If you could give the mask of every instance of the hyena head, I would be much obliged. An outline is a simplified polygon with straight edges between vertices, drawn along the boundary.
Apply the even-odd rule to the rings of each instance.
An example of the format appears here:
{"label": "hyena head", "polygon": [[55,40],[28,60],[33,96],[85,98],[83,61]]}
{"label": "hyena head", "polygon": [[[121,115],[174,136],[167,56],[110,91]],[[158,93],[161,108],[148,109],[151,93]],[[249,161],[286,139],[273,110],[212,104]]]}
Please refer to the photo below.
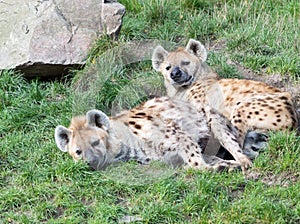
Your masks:
{"label": "hyena head", "polygon": [[109,125],[110,127],[109,119],[103,112],[96,110],[92,110],[87,112],[86,116],[76,117],[73,118],[69,127],[69,128],[60,125],[56,127],[55,132],[55,140],[58,147],[62,152],[68,152],[72,156],[75,161],[77,161],[81,159],[87,162],[90,166],[96,170],[104,169],[108,165],[109,159],[108,150],[109,146],[108,133]]}
{"label": "hyena head", "polygon": [[173,85],[175,87],[182,87],[191,85],[198,74],[207,58],[207,52],[204,46],[200,42],[193,39],[190,39],[186,47],[187,48],[179,48],[173,52],[169,52],[165,50],[162,46],[157,46],[154,51],[152,57],[152,65],[155,70],[161,72],[164,77],[166,85],[167,84]]}

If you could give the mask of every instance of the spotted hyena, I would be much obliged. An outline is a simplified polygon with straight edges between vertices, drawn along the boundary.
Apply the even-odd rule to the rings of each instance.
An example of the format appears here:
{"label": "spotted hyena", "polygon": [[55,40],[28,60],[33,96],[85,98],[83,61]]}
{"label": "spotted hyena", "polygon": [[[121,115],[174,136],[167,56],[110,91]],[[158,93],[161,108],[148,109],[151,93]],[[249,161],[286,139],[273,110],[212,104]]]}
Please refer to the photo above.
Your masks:
{"label": "spotted hyena", "polygon": [[[190,39],[186,47],[170,52],[166,51],[163,47],[157,46],[153,52],[152,61],[153,68],[163,74],[164,78],[164,83],[167,90],[167,95],[172,98],[188,101],[200,109],[205,105],[215,109],[229,119],[238,131],[238,138],[240,145],[243,145],[246,135],[249,130],[254,130],[261,133],[265,133],[270,130],[279,130],[293,128],[297,127],[298,120],[295,108],[294,108],[291,95],[278,89],[261,82],[249,80],[233,79],[220,79],[217,74],[211,70],[205,62],[207,58],[207,52],[204,46],[196,40]],[[257,156],[257,152],[252,151],[251,148],[244,151],[249,157],[254,158]]]}
{"label": "spotted hyena", "polygon": [[[199,111],[194,108],[188,102],[177,102],[166,97],[152,99],[135,108],[128,111],[124,111],[113,117],[109,117],[102,112],[97,110],[90,110],[85,116],[73,117],[69,128],[58,125],[55,130],[55,140],[59,149],[70,154],[76,160],[82,159],[90,164],[95,169],[99,170],[114,162],[127,161],[131,159],[136,160],[142,164],[146,164],[153,160],[161,160],[174,167],[181,165],[206,170],[221,170],[225,169],[230,170],[240,168],[244,170],[251,165],[251,161],[242,152],[235,135],[235,129],[231,123],[222,115],[213,109],[203,108]],[[223,146],[229,150],[235,160],[223,160],[214,156],[203,155],[201,145],[203,140],[209,138],[211,131]]]}

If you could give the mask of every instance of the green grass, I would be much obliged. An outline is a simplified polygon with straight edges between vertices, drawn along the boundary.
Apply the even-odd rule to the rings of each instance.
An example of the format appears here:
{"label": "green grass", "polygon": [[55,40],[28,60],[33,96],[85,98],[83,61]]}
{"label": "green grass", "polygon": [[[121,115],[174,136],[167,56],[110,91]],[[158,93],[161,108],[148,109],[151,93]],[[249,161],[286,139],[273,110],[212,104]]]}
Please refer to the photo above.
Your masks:
{"label": "green grass", "polygon": [[[184,46],[190,37],[198,39],[208,46],[223,43],[221,47],[211,49],[208,60],[209,64],[223,77],[238,77],[242,75],[234,65],[227,63],[231,60],[257,73],[270,74],[281,74],[298,80],[300,72],[299,36],[300,2],[295,0],[283,1],[244,1],[238,0],[227,1],[177,0],[173,1],[119,0],[126,6],[127,11],[119,40],[115,43],[106,37],[95,42],[86,67],[73,78],[44,82],[36,80],[27,80],[21,75],[12,71],[1,71],[0,79],[0,223],[117,223],[126,218],[136,219],[136,223],[298,223],[300,219],[300,162],[300,139],[293,133],[271,133],[269,146],[256,160],[250,174],[246,177],[241,173],[205,173],[194,170],[172,170],[159,164],[143,167],[135,163],[122,164],[102,172],[91,171],[83,162],[75,164],[69,156],[59,151],[54,142],[54,127],[59,124],[67,126],[72,115],[82,113],[88,109],[96,107],[110,113],[133,106],[146,98],[163,93],[160,76],[152,70],[149,55],[142,58],[141,62],[134,59],[129,63],[120,58],[116,58],[119,49],[133,41],[143,41],[149,39],[166,40]],[[108,51],[117,46],[111,55]]]}

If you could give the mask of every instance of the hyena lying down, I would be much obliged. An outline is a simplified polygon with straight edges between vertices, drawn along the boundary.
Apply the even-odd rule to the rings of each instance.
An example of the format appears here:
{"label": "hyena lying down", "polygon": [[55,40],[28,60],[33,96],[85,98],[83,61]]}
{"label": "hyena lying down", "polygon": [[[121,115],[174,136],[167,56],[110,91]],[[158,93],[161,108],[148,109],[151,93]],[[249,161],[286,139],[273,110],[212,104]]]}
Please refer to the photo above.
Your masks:
{"label": "hyena lying down", "polygon": [[[174,99],[178,99],[190,102],[195,107],[200,109],[204,106],[208,106],[215,109],[229,119],[238,131],[238,139],[241,146],[243,146],[247,132],[252,130],[264,133],[271,130],[279,130],[292,128],[296,128],[298,123],[297,114],[292,102],[291,94],[270,86],[264,83],[250,80],[230,79],[219,79],[216,73],[211,70],[205,62],[207,58],[207,53],[205,47],[198,41],[191,39],[185,48],[180,48],[171,52],[166,51],[163,47],[159,46],[155,48],[152,58],[152,64],[154,69],[162,73],[164,77],[164,83],[167,90],[167,95]],[[244,147],[244,151],[250,158],[255,158],[258,154],[252,150],[254,146],[245,142],[250,148]],[[252,135],[248,138],[251,139],[255,136],[252,131]]]}
{"label": "hyena lying down", "polygon": [[[143,164],[147,164],[151,160],[160,160],[169,164],[174,167],[181,165],[206,170],[221,170],[226,169],[230,170],[240,168],[244,170],[251,165],[251,161],[242,152],[235,135],[235,129],[227,119],[216,111],[211,109],[197,111],[187,103],[170,100],[169,98],[164,97],[150,100],[139,106],[129,111],[125,111],[114,117],[108,117],[103,112],[96,110],[91,110],[84,116],[73,118],[69,127],[57,126],[55,130],[55,140],[59,149],[70,154],[76,161],[80,159],[87,161],[92,168],[99,170],[104,168],[111,163],[133,159]],[[210,135],[211,131],[222,145],[229,150],[235,160],[223,160],[217,157],[204,155],[202,154],[201,141],[208,138]]]}

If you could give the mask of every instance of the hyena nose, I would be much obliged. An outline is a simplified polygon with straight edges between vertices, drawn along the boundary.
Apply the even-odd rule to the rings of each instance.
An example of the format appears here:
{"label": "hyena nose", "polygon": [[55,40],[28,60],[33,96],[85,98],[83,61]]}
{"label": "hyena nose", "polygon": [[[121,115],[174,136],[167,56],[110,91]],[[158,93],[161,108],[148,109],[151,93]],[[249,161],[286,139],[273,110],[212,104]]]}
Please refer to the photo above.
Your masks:
{"label": "hyena nose", "polygon": [[177,79],[181,77],[181,71],[179,67],[177,66],[175,67],[174,68],[171,73],[170,76],[175,82],[176,80]]}

